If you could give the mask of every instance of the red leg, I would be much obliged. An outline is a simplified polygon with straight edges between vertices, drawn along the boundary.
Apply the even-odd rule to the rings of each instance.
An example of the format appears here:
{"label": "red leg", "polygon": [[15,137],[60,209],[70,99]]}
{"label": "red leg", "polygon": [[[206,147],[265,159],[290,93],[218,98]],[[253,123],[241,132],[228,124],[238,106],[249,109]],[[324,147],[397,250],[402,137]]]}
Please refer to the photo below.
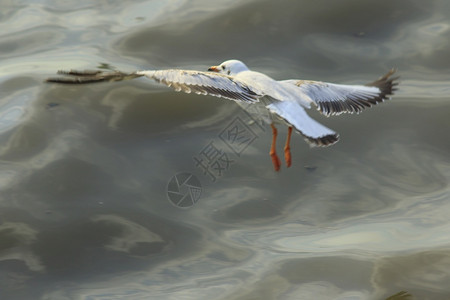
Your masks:
{"label": "red leg", "polygon": [[284,149],[285,160],[287,167],[290,167],[292,162],[291,156],[290,145],[292,130],[292,126],[288,127],[288,133],[285,146]]}
{"label": "red leg", "polygon": [[269,155],[271,156],[275,171],[279,171],[280,169],[281,163],[279,158],[276,152],[276,148],[277,130],[273,123],[271,125],[272,129],[272,133],[273,135],[271,147]]}

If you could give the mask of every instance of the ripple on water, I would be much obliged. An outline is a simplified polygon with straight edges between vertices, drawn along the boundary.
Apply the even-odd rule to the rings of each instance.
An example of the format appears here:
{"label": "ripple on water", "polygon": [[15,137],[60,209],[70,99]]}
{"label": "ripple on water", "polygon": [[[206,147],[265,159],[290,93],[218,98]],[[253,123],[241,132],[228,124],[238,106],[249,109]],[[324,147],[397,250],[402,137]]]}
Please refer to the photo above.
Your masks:
{"label": "ripple on water", "polygon": [[21,124],[25,120],[30,108],[30,104],[33,100],[38,90],[37,88],[27,88],[11,94],[1,100],[0,105],[0,132],[1,134]]}

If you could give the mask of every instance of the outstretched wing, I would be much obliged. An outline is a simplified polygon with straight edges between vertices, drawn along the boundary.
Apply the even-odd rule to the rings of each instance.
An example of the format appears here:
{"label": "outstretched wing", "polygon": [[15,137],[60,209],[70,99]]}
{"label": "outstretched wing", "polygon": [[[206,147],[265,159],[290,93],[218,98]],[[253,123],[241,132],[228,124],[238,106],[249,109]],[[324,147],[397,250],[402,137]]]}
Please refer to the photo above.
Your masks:
{"label": "outstretched wing", "polygon": [[237,101],[254,102],[258,102],[258,99],[263,96],[258,93],[248,85],[234,77],[214,72],[206,72],[186,70],[171,69],[167,70],[140,71],[136,73],[155,80],[168,86],[173,88],[177,91],[182,91],[188,93],[193,92],[199,94],[215,96]]}
{"label": "outstretched wing", "polygon": [[314,120],[309,116],[300,104],[294,101],[278,101],[265,106],[273,113],[275,113],[291,125],[300,133],[305,137],[306,141],[315,146],[328,146],[336,143],[339,139],[339,135],[335,132]]}
{"label": "outstretched wing", "polygon": [[334,115],[338,115],[342,113],[358,113],[365,109],[385,100],[396,90],[397,82],[398,77],[390,77],[396,72],[393,68],[388,73],[371,83],[364,85],[343,85],[316,81],[292,80],[281,81],[285,84],[294,84],[300,88],[301,92],[310,97],[317,106],[319,111],[326,116]]}
{"label": "outstretched wing", "polygon": [[80,84],[102,82],[127,80],[145,76],[149,78],[173,88],[177,91],[182,91],[188,93],[193,92],[199,94],[216,96],[236,101],[254,102],[258,102],[261,96],[245,83],[233,77],[213,72],[205,72],[173,69],[171,70],[158,70],[140,71],[128,73],[117,71],[78,71],[74,70],[66,71],[58,71],[58,74],[65,76],[49,78],[45,82],[69,84]]}

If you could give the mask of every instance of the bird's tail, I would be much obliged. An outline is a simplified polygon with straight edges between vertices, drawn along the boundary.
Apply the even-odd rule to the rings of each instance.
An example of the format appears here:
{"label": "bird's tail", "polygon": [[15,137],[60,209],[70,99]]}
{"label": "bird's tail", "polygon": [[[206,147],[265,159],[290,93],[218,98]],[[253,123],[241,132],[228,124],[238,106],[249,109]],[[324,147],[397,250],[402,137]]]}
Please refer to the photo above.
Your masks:
{"label": "bird's tail", "polygon": [[130,73],[118,71],[112,71],[90,70],[73,70],[65,71],[61,70],[56,73],[64,76],[46,78],[45,82],[53,83],[66,84],[81,84],[102,82],[106,82],[128,80],[144,76],[143,74],[139,74],[136,72],[130,72]]}

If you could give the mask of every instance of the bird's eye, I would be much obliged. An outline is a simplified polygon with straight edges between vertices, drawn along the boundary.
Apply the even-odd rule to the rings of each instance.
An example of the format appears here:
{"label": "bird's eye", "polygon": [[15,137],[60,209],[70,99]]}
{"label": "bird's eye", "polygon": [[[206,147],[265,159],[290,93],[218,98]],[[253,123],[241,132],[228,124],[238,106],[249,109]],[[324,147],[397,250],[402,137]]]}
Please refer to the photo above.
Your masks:
{"label": "bird's eye", "polygon": [[222,69],[225,70],[225,66],[223,65],[222,64]]}

